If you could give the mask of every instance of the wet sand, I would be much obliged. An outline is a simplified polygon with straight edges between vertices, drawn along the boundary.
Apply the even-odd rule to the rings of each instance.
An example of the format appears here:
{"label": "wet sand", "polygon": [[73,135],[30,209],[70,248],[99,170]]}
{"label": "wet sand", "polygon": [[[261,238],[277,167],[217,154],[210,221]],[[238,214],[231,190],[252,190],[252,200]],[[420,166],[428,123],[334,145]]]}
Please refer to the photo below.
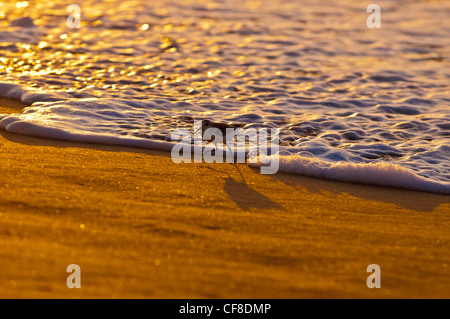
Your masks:
{"label": "wet sand", "polygon": [[[329,181],[285,174],[260,175],[258,170],[242,165],[218,164],[174,164],[167,153],[130,148],[63,142],[12,134],[0,130],[0,257],[2,264],[0,275],[0,298],[326,298],[450,298],[450,197],[443,195]],[[68,264],[78,264],[81,268],[81,289],[69,289],[66,285]],[[381,289],[369,289],[366,285],[368,264],[378,264],[381,268]],[[22,105],[2,98],[0,112],[16,112]]]}

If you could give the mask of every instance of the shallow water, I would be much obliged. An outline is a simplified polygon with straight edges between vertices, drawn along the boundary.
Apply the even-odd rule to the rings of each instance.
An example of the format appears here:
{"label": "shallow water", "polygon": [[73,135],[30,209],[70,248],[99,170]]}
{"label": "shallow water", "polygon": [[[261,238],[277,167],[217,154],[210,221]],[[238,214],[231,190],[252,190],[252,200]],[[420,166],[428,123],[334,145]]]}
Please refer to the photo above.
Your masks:
{"label": "shallow water", "polygon": [[192,127],[192,118],[244,124],[248,127],[281,128],[281,171],[335,179],[394,186],[450,194],[450,53],[450,3],[446,1],[377,1],[381,8],[381,29],[369,29],[366,25],[366,3],[355,1],[289,1],[285,0],[225,1],[165,1],[76,1],[81,7],[81,29],[67,28],[66,1],[3,2],[0,8],[0,76],[0,95],[21,100],[32,105],[19,115],[0,115],[0,127],[12,132],[55,138],[166,149],[168,137],[174,128]]}

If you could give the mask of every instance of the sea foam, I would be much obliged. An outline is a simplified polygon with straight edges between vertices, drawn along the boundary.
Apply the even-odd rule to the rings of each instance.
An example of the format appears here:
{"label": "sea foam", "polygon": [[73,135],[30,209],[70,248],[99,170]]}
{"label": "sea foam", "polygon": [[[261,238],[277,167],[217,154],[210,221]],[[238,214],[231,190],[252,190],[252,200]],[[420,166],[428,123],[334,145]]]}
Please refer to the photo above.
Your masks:
{"label": "sea foam", "polygon": [[[170,151],[175,144],[167,134],[164,141],[152,137],[151,126],[146,122],[165,107],[155,109],[158,104],[151,100],[142,100],[138,101],[117,99],[92,99],[68,99],[55,102],[36,102],[31,106],[25,108],[21,114],[0,115],[0,128],[13,133],[67,141],[115,145]],[[268,160],[277,160],[273,156],[278,156],[280,172],[304,175],[335,180],[393,187],[446,194],[450,194],[450,183],[418,175],[412,170],[391,162],[379,162],[367,163],[359,156],[342,149],[334,149],[323,141],[312,140],[296,147],[283,147],[279,154],[268,156]],[[15,98],[20,98],[25,101],[62,99],[63,95],[32,92],[13,84],[0,83],[0,95]],[[440,146],[431,151],[424,151],[422,156],[415,154],[411,156],[418,161],[424,160],[447,161],[450,150],[449,146]],[[354,150],[359,151],[386,154],[396,154],[399,150],[381,143],[374,143],[367,145],[355,145]],[[249,158],[249,166],[261,166],[261,158],[255,159],[251,152]]]}
{"label": "sea foam", "polygon": [[[280,172],[303,175],[319,178],[323,178],[332,180],[366,184],[392,187],[445,194],[450,194],[450,183],[431,180],[415,174],[414,172],[399,165],[388,163],[375,163],[361,164],[341,162],[333,163],[327,162],[317,158],[305,157],[301,155],[293,155],[283,156],[278,156]],[[248,165],[259,167],[261,166],[261,162],[275,160],[273,155],[266,158],[251,159],[254,163]]]}
{"label": "sea foam", "polygon": [[[99,1],[79,0],[80,8],[89,8],[89,14],[82,14],[82,28],[67,28],[67,2],[56,0],[49,6],[31,2],[22,10],[13,2],[3,4],[4,17],[0,37],[0,96],[20,100],[29,106],[21,113],[0,115],[0,128],[11,132],[63,140],[169,150],[174,146],[170,133],[179,128],[193,130],[193,120],[208,119],[212,121],[237,124],[245,128],[280,128],[280,171],[345,181],[381,185],[449,194],[450,172],[450,111],[448,61],[450,42],[448,27],[450,5],[449,1],[391,1],[383,4],[383,24],[380,30],[368,29],[365,24],[365,10],[354,0],[342,0],[337,7],[334,1],[304,0],[300,6],[297,1],[261,0],[256,2],[225,0],[202,4],[195,0],[184,0],[182,6],[170,0]],[[30,12],[39,19],[28,18]]]}

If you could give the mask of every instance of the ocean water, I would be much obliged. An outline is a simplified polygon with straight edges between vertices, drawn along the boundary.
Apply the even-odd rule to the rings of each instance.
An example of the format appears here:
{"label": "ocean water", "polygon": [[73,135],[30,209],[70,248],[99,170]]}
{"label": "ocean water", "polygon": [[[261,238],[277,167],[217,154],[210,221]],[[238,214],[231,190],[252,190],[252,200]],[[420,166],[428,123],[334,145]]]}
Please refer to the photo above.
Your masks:
{"label": "ocean water", "polygon": [[18,99],[30,105],[21,114],[0,114],[0,128],[10,132],[64,140],[123,145],[166,150],[171,150],[170,133],[177,128],[193,129],[193,119],[208,119],[219,122],[240,124],[248,128],[280,128],[280,171],[331,179],[450,194],[450,1],[441,0],[376,1],[381,8],[381,29],[369,29],[366,24],[368,1],[233,0],[77,1],[81,9],[81,28],[68,28],[67,0],[0,2],[0,96]]}

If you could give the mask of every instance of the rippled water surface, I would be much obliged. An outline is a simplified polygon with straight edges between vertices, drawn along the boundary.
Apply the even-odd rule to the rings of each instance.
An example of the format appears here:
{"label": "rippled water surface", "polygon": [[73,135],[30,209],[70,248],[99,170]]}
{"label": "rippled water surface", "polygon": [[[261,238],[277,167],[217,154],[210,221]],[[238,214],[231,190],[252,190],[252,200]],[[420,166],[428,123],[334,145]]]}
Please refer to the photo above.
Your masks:
{"label": "rippled water surface", "polygon": [[[81,8],[81,29],[67,28],[67,1],[54,1],[2,2],[0,8],[0,80],[0,94],[34,104],[22,114],[0,116],[0,127],[13,132],[79,141],[81,136],[110,136],[124,138],[134,138],[159,141],[166,140],[174,128],[192,127],[192,118],[244,124],[248,127],[281,128],[281,143],[293,157],[285,165],[285,171],[296,172],[303,162],[294,154],[306,154],[328,164],[392,164],[439,185],[439,192],[450,193],[450,1],[377,1],[381,8],[381,29],[367,29],[366,1],[239,0],[75,1]],[[363,182],[380,184],[373,174]]]}

